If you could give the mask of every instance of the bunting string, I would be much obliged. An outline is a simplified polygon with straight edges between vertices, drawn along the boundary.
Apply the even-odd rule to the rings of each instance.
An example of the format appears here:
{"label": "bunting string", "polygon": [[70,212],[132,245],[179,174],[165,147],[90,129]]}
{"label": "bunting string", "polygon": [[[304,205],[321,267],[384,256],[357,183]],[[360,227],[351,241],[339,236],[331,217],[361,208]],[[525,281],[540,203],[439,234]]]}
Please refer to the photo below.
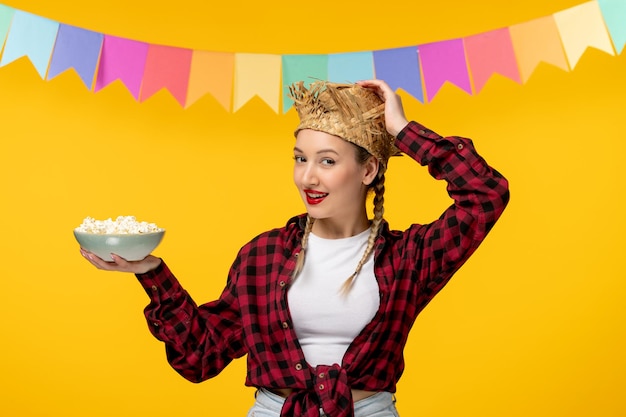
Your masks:
{"label": "bunting string", "polygon": [[587,48],[595,48],[611,55],[620,55],[626,43],[626,0],[594,0],[537,19],[482,33],[424,44],[372,51],[325,54],[294,54],[284,55],[217,52],[159,45],[104,34],[65,24],[0,4],[0,68],[24,57],[28,58],[42,79],[50,80],[72,67],[88,89],[97,92],[117,80],[121,81],[135,99],[143,102],[164,88],[185,109],[209,93],[229,112],[236,112],[255,96],[260,97],[273,111],[286,113],[293,104],[287,95],[287,86],[295,81],[318,79],[345,82],[374,78],[385,79],[394,90],[401,89],[423,103],[431,102],[446,82],[472,95],[479,93],[495,73],[521,84],[525,84],[539,63],[544,62],[566,71],[572,71]]}

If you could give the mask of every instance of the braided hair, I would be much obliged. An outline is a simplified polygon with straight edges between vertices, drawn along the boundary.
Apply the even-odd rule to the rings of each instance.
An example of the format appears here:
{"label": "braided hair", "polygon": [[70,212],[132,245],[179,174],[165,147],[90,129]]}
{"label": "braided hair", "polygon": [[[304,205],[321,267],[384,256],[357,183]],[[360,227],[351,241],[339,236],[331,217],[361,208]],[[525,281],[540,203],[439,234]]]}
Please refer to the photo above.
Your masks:
{"label": "braided hair", "polygon": [[[342,286],[341,292],[345,295],[350,291],[359,273],[373,251],[376,239],[383,220],[384,209],[385,175],[386,166],[380,163],[377,176],[368,188],[374,192],[374,197],[373,201],[374,207],[373,211],[374,217],[371,222],[371,227],[366,249],[362,257],[357,265],[353,274],[348,277]],[[302,249],[298,257],[291,281],[295,280],[304,267],[305,257],[308,244],[308,239],[314,223],[315,219],[308,215],[301,243]],[[351,144],[356,148],[356,158],[359,163],[364,164],[372,155],[365,149],[355,144]]]}

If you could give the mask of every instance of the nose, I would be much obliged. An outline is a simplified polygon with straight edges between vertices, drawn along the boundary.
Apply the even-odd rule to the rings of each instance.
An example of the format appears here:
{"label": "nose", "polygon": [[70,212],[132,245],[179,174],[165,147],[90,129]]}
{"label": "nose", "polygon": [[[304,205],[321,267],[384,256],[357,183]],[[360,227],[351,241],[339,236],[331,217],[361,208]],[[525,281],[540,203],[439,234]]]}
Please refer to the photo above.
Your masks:
{"label": "nose", "polygon": [[314,164],[308,163],[302,167],[302,175],[301,180],[304,185],[315,185],[319,184],[319,180]]}

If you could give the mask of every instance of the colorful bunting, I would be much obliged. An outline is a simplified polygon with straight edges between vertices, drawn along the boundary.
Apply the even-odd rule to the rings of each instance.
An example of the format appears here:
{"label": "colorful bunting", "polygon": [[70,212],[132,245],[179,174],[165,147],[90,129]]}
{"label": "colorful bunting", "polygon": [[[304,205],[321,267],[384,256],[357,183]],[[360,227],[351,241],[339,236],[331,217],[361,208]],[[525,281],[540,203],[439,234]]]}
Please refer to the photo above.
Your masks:
{"label": "colorful bunting", "polygon": [[188,107],[196,101],[206,94],[210,94],[229,112],[231,108],[232,90],[235,61],[235,53],[230,53],[203,51],[195,50],[192,57],[187,98],[186,107]]}
{"label": "colorful bunting", "polygon": [[4,45],[14,13],[15,13],[15,9],[0,4],[0,45]]}
{"label": "colorful bunting", "polygon": [[101,49],[103,38],[102,34],[71,26],[61,24],[59,28],[55,45],[48,72],[47,79],[51,79],[70,68],[74,68],[87,87],[91,89]]}
{"label": "colorful bunting", "polygon": [[393,90],[402,89],[423,103],[424,99],[422,84],[422,78],[419,64],[418,51],[417,46],[409,47],[374,51],[374,58],[375,78],[385,80]]}
{"label": "colorful bunting", "polygon": [[609,54],[613,55],[613,48],[597,1],[591,1],[554,14],[555,19],[571,69],[575,67],[585,50],[589,47],[594,47]]}
{"label": "colorful bunting", "polygon": [[0,61],[0,67],[8,64],[26,55],[44,80],[58,31],[59,23],[28,13],[19,10],[14,13],[2,57]]}
{"label": "colorful bunting", "polygon": [[288,96],[288,86],[298,81],[302,80],[308,86],[310,82],[316,79],[320,80],[324,80],[328,79],[328,55],[310,54],[312,55],[284,55],[282,58],[282,71],[283,107],[283,112],[287,112],[294,102]]}
{"label": "colorful bunting", "polygon": [[144,101],[163,88],[167,89],[183,108],[185,106],[188,87],[191,62],[193,51],[188,49],[157,45],[150,45],[147,54],[140,96],[140,101]]}
{"label": "colorful bunting", "polygon": [[262,99],[278,114],[279,108],[279,92],[281,64],[281,59],[280,55],[239,53],[235,55],[234,105],[234,111],[238,110],[251,99],[256,95]]}
{"label": "colorful bunting", "polygon": [[463,39],[455,39],[453,40],[441,41],[418,46],[418,51],[422,66],[424,83],[428,99],[431,100],[438,92],[445,82],[449,82],[459,87],[470,94],[472,93],[469,75],[467,67]]}
{"label": "colorful bunting", "polygon": [[626,1],[622,0],[598,0],[599,5],[605,22],[612,38],[614,47],[618,54],[621,53],[626,43]]}
{"label": "colorful bunting", "polygon": [[394,90],[401,89],[422,102],[431,101],[447,82],[470,94],[479,93],[495,73],[524,84],[540,63],[544,62],[566,71],[574,68],[587,48],[595,48],[611,55],[620,54],[626,45],[626,0],[593,0],[550,15],[499,29],[455,39],[405,47],[382,50],[327,54],[305,54],[279,55],[204,51],[150,44],[91,31],[63,24],[0,4],[0,46],[4,44],[0,66],[6,65],[24,56],[28,58],[43,79],[50,80],[68,69],[74,69],[87,87],[97,92],[118,79],[125,85],[136,100],[143,102],[165,88],[183,108],[188,107],[207,94],[211,94],[226,111],[237,111],[256,95],[275,111],[287,112],[293,103],[288,96],[288,85],[301,79],[308,83],[318,78],[343,83],[372,78],[385,79]]}
{"label": "colorful bunting", "polygon": [[118,79],[124,83],[133,96],[138,100],[139,97],[149,44],[108,35],[105,35],[102,50],[100,62],[95,88],[96,92]]}
{"label": "colorful bunting", "polygon": [[341,83],[349,83],[373,78],[374,74],[373,67],[373,56],[372,52],[357,52],[353,53],[342,53],[329,55],[328,60],[328,80]]}
{"label": "colorful bunting", "polygon": [[474,88],[479,93],[488,80],[493,74],[498,73],[520,83],[521,81],[514,52],[510,33],[508,28],[504,28],[484,33],[471,36],[464,38],[464,45],[468,63],[474,83]]}
{"label": "colorful bunting", "polygon": [[569,70],[566,56],[562,46],[556,23],[553,16],[547,16],[547,17],[536,19],[532,21],[511,26],[509,29],[518,64],[520,71],[522,82],[526,82],[536,68],[541,62],[545,62],[555,66],[565,71]]}

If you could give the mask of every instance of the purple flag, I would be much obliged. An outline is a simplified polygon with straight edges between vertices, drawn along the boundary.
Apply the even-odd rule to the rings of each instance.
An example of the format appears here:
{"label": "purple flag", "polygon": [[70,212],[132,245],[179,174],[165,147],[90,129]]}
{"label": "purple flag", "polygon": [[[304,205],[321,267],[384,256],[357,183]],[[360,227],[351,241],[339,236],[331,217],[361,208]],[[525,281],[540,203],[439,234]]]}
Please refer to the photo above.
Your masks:
{"label": "purple flag", "polygon": [[102,34],[71,26],[61,24],[59,30],[48,73],[47,79],[51,79],[69,68],[74,68],[87,87],[91,89],[101,49],[103,38]]}
{"label": "purple flag", "polygon": [[374,59],[375,75],[377,79],[381,79],[387,82],[393,90],[401,88],[423,103],[424,99],[421,75],[419,64],[417,46],[409,47],[374,51]]}
{"label": "purple flag", "polygon": [[464,47],[462,38],[453,40],[442,41],[418,46],[418,51],[422,66],[423,75],[427,96],[430,101],[447,80],[470,94],[472,93],[469,75],[467,67]]}

